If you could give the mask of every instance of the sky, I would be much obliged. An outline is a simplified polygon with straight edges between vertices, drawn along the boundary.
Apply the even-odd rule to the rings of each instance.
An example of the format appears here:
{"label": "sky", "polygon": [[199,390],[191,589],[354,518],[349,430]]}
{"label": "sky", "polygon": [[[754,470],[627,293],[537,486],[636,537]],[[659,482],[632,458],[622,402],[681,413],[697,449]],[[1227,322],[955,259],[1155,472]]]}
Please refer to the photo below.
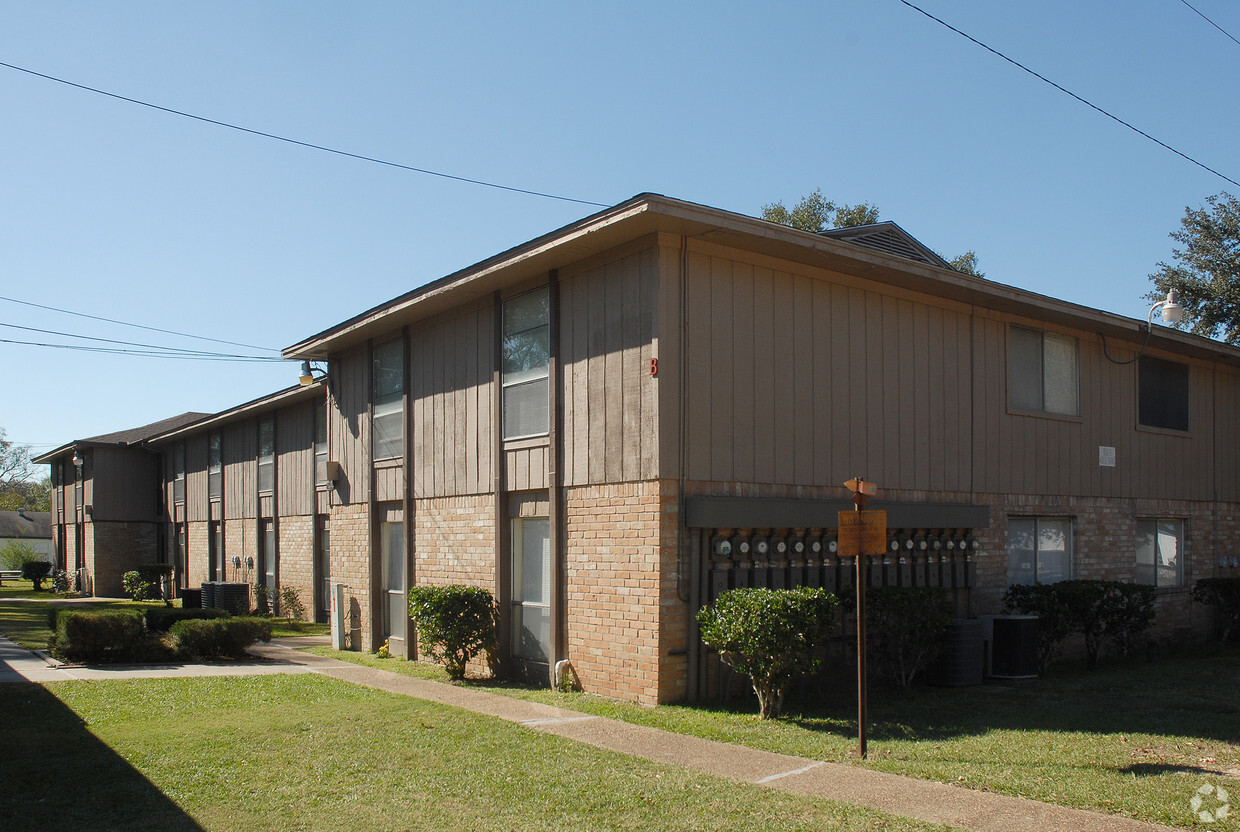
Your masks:
{"label": "sky", "polygon": [[[1183,210],[1233,186],[895,0],[764,3],[708,2],[591,3],[31,2],[0,1],[0,62],[200,117],[438,173],[565,197],[538,197],[326,153],[163,112],[0,66],[0,297],[0,339],[109,346],[14,327],[264,357],[391,298],[587,215],[639,193],[653,192],[754,216],[774,200],[790,205],[817,187],[836,202],[869,202],[928,246],[949,257],[974,249],[987,279],[1144,320],[1151,272],[1171,255]],[[918,0],[924,10],[1225,176],[1240,178],[1240,7],[1223,0],[1048,0],[1037,4]],[[0,343],[0,429],[37,453],[79,438],[136,427],[187,411],[217,412],[296,383],[296,362],[187,361]],[[269,349],[262,351],[162,334],[39,309],[13,300]]]}

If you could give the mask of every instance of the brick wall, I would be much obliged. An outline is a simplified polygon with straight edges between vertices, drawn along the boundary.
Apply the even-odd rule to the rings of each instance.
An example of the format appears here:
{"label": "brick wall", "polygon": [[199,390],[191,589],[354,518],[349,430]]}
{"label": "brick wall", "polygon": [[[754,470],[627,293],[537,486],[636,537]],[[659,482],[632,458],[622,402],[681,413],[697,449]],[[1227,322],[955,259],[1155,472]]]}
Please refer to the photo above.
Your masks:
{"label": "brick wall", "polygon": [[660,702],[663,635],[662,622],[667,558],[663,528],[663,501],[658,481],[569,488],[564,489],[565,547],[567,560],[566,625],[568,655],[586,691],[649,704]]}
{"label": "brick wall", "polygon": [[210,580],[209,571],[209,523],[205,521],[187,523],[186,534],[187,538],[186,569],[187,576],[186,585],[192,588],[198,587],[203,583]]}
{"label": "brick wall", "polygon": [[86,528],[87,555],[86,562],[94,595],[101,597],[124,597],[122,575],[140,564],[157,562],[157,525],[152,522],[91,522]]}
{"label": "brick wall", "polygon": [[298,591],[305,613],[303,618],[313,620],[314,544],[314,517],[310,515],[284,516],[280,518],[278,530],[279,583],[282,591],[285,587],[293,587]]}
{"label": "brick wall", "polygon": [[370,519],[368,505],[363,504],[332,505],[330,518],[331,528],[331,542],[330,561],[332,581],[345,584],[344,600],[349,618],[351,650],[375,650],[379,645],[373,643],[371,619]]}

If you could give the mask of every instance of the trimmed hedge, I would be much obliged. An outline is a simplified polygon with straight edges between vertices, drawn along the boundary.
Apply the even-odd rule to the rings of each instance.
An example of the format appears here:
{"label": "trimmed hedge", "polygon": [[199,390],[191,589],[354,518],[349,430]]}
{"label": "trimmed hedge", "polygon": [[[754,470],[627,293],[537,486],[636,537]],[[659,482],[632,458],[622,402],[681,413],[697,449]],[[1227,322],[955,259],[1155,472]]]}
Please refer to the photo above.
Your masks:
{"label": "trimmed hedge", "polygon": [[188,620],[227,618],[231,615],[227,610],[212,608],[185,608],[151,607],[146,610],[144,617],[145,624],[148,631],[152,632],[167,633],[177,621]]}
{"label": "trimmed hedge", "polygon": [[866,589],[866,612],[868,647],[875,672],[905,690],[909,688],[917,674],[924,671],[947,646],[947,637],[955,615],[955,608],[949,590],[936,587],[871,587]]}
{"label": "trimmed hedge", "polygon": [[1012,585],[1004,596],[1005,607],[1010,610],[1039,616],[1039,670],[1043,670],[1057,650],[1060,643],[1070,634],[1079,633],[1083,636],[1086,650],[1086,667],[1090,670],[1096,669],[1107,644],[1113,644],[1126,651],[1132,641],[1150,626],[1154,618],[1155,588],[1151,586],[1103,580],[1073,579],[1046,585],[1024,586]]}
{"label": "trimmed hedge", "polygon": [[267,620],[250,617],[230,617],[228,618],[194,619],[178,621],[171,626],[170,633],[172,646],[179,656],[204,660],[224,658],[245,658],[247,648],[260,641],[271,641],[271,624]]}
{"label": "trimmed hedge", "polygon": [[474,657],[485,654],[492,667],[497,644],[498,605],[490,592],[483,588],[460,585],[437,586],[423,585],[411,588],[408,594],[410,614],[416,625],[422,650],[444,664],[450,679],[459,681],[465,678],[466,666]]}
{"label": "trimmed hedge", "polygon": [[23,562],[21,566],[21,575],[23,579],[32,581],[34,590],[39,591],[43,590],[42,581],[50,575],[53,565],[46,561],[38,560],[29,561]]}
{"label": "trimmed hedge", "polygon": [[58,610],[51,614],[55,621],[55,633],[51,647],[54,654],[66,660],[87,663],[107,661],[136,661],[147,657],[151,651],[139,612]]}
{"label": "trimmed hedge", "polygon": [[1192,599],[1196,602],[1217,607],[1222,625],[1221,641],[1225,643],[1230,639],[1235,640],[1240,632],[1240,577],[1227,577],[1223,578],[1205,578],[1198,580],[1192,591]]}

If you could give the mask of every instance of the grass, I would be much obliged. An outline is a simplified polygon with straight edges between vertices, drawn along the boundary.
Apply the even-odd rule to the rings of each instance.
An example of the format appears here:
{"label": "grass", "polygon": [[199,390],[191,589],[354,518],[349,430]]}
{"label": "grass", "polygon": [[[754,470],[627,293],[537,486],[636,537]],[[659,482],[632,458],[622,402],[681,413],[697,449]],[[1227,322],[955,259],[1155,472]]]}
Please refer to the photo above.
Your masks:
{"label": "grass", "polygon": [[[1023,683],[954,689],[916,688],[906,695],[871,687],[868,761],[851,760],[856,744],[854,680],[842,679],[824,691],[793,698],[785,718],[768,722],[756,719],[756,699],[737,696],[731,705],[707,707],[667,706],[652,708],[592,696],[503,684],[482,683],[495,692],[685,734],[815,759],[852,763],[886,771],[1175,826],[1206,828],[1188,809],[1196,790],[1207,783],[1240,792],[1240,722],[1240,652],[1208,649],[1155,662],[1114,661],[1089,674],[1072,665],[1059,665],[1047,677]],[[447,681],[441,667],[314,647],[313,652],[423,678]]]}
{"label": "grass", "polygon": [[523,830],[886,830],[904,831],[943,829],[857,807],[746,785],[607,752],[492,718],[317,676],[255,677],[0,685],[0,711],[9,723],[0,735],[0,756],[7,770],[0,806],[0,829],[28,828],[56,832],[115,829],[187,832],[214,830]]}

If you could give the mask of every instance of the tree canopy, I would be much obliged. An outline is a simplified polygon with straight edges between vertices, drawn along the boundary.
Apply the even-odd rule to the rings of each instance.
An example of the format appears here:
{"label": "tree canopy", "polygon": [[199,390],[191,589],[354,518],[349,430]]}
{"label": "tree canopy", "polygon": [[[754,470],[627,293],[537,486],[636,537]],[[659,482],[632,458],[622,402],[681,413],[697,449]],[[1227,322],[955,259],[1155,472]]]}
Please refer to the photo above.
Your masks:
{"label": "tree canopy", "polygon": [[1176,289],[1185,312],[1183,320],[1175,325],[1197,334],[1240,345],[1240,200],[1224,191],[1206,199],[1206,205],[1199,208],[1186,207],[1180,229],[1170,233],[1170,237],[1182,246],[1173,249],[1173,264],[1159,262],[1157,271],[1149,276],[1156,289],[1146,296],[1151,301],[1162,301],[1170,289]]}
{"label": "tree canopy", "polygon": [[[834,228],[846,228],[872,224],[878,222],[880,214],[878,206],[865,202],[855,205],[839,204],[825,198],[820,189],[815,189],[790,209],[781,201],[762,206],[760,217],[767,221],[814,233],[819,233]],[[944,258],[954,270],[978,277],[986,276],[977,268],[978,258],[973,249],[953,258]]]}
{"label": "tree canopy", "polygon": [[35,481],[30,461],[30,447],[7,440],[5,428],[0,427],[0,510],[13,510],[24,509],[36,511],[50,511],[50,477]]}

